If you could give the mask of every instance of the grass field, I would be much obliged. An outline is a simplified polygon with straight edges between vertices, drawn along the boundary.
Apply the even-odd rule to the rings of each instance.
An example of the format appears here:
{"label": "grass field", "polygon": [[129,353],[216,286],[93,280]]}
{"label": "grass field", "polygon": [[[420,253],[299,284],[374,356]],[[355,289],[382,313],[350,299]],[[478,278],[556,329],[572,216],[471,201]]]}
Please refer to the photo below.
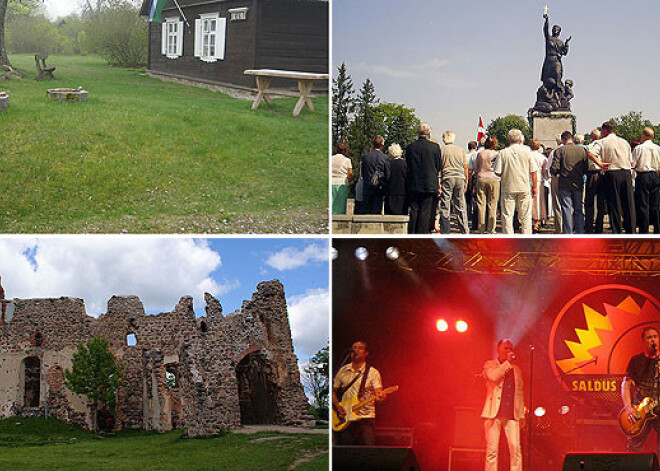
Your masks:
{"label": "grass field", "polygon": [[[10,107],[0,114],[0,233],[269,233],[327,232],[328,198],[328,96],[314,99],[315,113],[304,110],[298,118],[291,117],[296,98],[275,99],[273,107],[251,111],[251,103],[198,87],[163,82],[131,70],[109,67],[99,57],[51,56],[47,64],[57,66],[55,81],[35,82],[34,55],[11,55],[12,64],[27,75],[26,79],[0,82],[0,89],[10,93]],[[46,98],[46,89],[83,86],[91,94],[87,103],[62,103]]]}
{"label": "grass field", "polygon": [[263,470],[328,471],[329,464],[327,435],[285,434],[261,432],[257,434],[228,434],[222,437],[199,439],[184,439],[180,430],[161,434],[134,430],[121,431],[115,437],[95,438],[92,433],[65,424],[54,419],[40,419],[8,418],[0,421],[0,469],[45,471],[50,470],[138,470],[142,471],[155,470],[211,470],[252,471]]}

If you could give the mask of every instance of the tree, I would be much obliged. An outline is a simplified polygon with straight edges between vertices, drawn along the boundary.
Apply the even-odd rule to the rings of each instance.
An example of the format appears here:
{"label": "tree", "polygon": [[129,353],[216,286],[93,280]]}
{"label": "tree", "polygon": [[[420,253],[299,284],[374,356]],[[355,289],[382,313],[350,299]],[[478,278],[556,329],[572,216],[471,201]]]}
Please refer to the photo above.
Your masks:
{"label": "tree", "polygon": [[303,382],[314,398],[314,403],[317,412],[317,416],[327,418],[329,411],[329,346],[326,346],[317,352],[310,361],[308,366],[304,368],[303,378]]}
{"label": "tree", "polygon": [[86,395],[89,407],[94,410],[94,431],[98,432],[98,408],[106,408],[114,415],[117,391],[120,385],[123,374],[123,366],[108,349],[108,340],[99,336],[95,336],[85,344],[81,343],[78,347],[77,352],[73,354],[72,365],[72,370],[65,370],[65,385],[76,394]]}
{"label": "tree", "polygon": [[508,115],[504,117],[499,117],[491,121],[487,128],[488,135],[495,136],[498,140],[500,148],[507,146],[507,138],[508,132],[512,129],[519,129],[524,134],[526,144],[530,142],[532,138],[532,133],[528,122],[524,117],[517,115]]}
{"label": "tree", "polygon": [[94,49],[112,64],[128,67],[133,67],[145,64],[147,59],[147,49],[148,45],[146,40],[148,28],[147,20],[139,15],[139,8],[128,1],[116,1],[106,7],[102,7],[102,14],[91,16],[87,33]]}
{"label": "tree", "polygon": [[415,114],[414,108],[408,108],[401,104],[391,103],[381,103],[375,108],[376,122],[382,122],[382,134],[385,138],[386,142],[386,147],[393,143],[397,143],[404,149],[417,138],[417,130],[421,121]]}
{"label": "tree", "polygon": [[351,77],[347,72],[346,64],[342,63],[338,68],[338,74],[337,78],[333,80],[332,128],[332,132],[333,146],[341,142],[347,141],[350,121],[349,116],[355,109],[354,98],[355,93]]}
{"label": "tree", "polygon": [[350,150],[350,154],[354,161],[362,155],[370,150],[372,141],[375,136],[379,134],[384,134],[385,130],[382,122],[378,122],[376,118],[375,108],[379,101],[375,93],[375,87],[372,81],[367,78],[362,87],[356,102],[354,119],[349,128],[349,136],[348,143]]}
{"label": "tree", "polygon": [[630,142],[636,139],[640,139],[641,132],[645,127],[649,127],[653,128],[655,132],[654,141],[656,143],[660,142],[660,125],[654,126],[648,119],[644,119],[641,112],[630,111],[629,113],[610,119],[616,126],[616,134]]}

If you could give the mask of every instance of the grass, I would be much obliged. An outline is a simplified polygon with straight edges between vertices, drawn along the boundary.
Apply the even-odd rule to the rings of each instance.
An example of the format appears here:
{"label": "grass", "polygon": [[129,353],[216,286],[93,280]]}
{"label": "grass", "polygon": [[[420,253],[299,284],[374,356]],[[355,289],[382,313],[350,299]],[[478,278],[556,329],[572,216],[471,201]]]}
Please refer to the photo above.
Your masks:
{"label": "grass", "polygon": [[230,433],[222,437],[202,439],[184,439],[180,430],[160,434],[152,432],[133,430],[121,431],[115,437],[97,438],[91,433],[52,419],[35,418],[29,419],[12,417],[0,421],[0,468],[41,471],[52,470],[137,470],[143,471],[154,470],[229,470],[242,471],[265,470],[325,471],[329,468],[328,435],[286,434],[287,439],[269,440],[253,443],[255,439],[281,435],[274,432],[263,432],[247,435]]}
{"label": "grass", "polygon": [[[12,64],[27,75],[26,79],[1,82],[0,87],[10,93],[10,107],[0,114],[0,172],[3,184],[0,193],[0,233],[204,233],[327,232],[327,185],[328,96],[314,99],[315,112],[304,110],[298,118],[291,117],[296,98],[275,99],[273,107],[251,111],[251,103],[198,87],[163,82],[134,71],[110,67],[97,56],[50,56],[48,63],[56,66],[55,81],[36,82],[33,55],[11,55]],[[46,98],[46,88],[80,87],[91,93],[87,103],[62,103]]]}

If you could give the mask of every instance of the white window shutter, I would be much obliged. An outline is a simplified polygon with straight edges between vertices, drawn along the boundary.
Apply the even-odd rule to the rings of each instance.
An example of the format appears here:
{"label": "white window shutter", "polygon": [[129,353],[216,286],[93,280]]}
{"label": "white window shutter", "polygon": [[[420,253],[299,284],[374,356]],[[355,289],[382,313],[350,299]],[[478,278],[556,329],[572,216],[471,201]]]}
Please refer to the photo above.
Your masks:
{"label": "white window shutter", "polygon": [[215,56],[217,59],[224,60],[225,54],[226,27],[226,18],[217,18],[216,35],[216,52]]}
{"label": "white window shutter", "polygon": [[163,22],[161,24],[161,52],[163,55],[167,55],[167,23]]}
{"label": "white window shutter", "polygon": [[183,29],[184,29],[182,20],[178,22],[177,31],[177,48],[176,55],[178,56],[182,56],[183,54]]}
{"label": "white window shutter", "polygon": [[194,55],[196,57],[201,57],[202,43],[202,19],[195,19],[195,32]]}

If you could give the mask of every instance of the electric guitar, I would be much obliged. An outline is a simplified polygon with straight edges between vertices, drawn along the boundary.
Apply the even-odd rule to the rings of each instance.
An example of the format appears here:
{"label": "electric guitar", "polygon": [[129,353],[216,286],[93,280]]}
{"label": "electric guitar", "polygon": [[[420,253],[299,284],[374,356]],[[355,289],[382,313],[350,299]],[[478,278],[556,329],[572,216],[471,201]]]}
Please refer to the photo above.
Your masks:
{"label": "electric guitar", "polygon": [[[335,408],[332,409],[332,427],[335,432],[339,432],[345,430],[351,423],[362,419],[364,417],[355,414],[355,412],[366,405],[375,401],[376,397],[373,395],[361,401],[356,397],[349,398],[339,403],[339,407],[342,407],[346,414],[344,417],[340,417],[337,413]],[[399,386],[392,386],[383,390],[383,394],[388,395],[399,390]]]}
{"label": "electric guitar", "polygon": [[637,437],[644,432],[648,422],[656,417],[654,410],[658,405],[658,401],[650,397],[645,397],[639,404],[633,407],[636,411],[638,421],[632,422],[629,418],[624,407],[618,415],[618,421],[619,427],[623,434],[631,438]]}

